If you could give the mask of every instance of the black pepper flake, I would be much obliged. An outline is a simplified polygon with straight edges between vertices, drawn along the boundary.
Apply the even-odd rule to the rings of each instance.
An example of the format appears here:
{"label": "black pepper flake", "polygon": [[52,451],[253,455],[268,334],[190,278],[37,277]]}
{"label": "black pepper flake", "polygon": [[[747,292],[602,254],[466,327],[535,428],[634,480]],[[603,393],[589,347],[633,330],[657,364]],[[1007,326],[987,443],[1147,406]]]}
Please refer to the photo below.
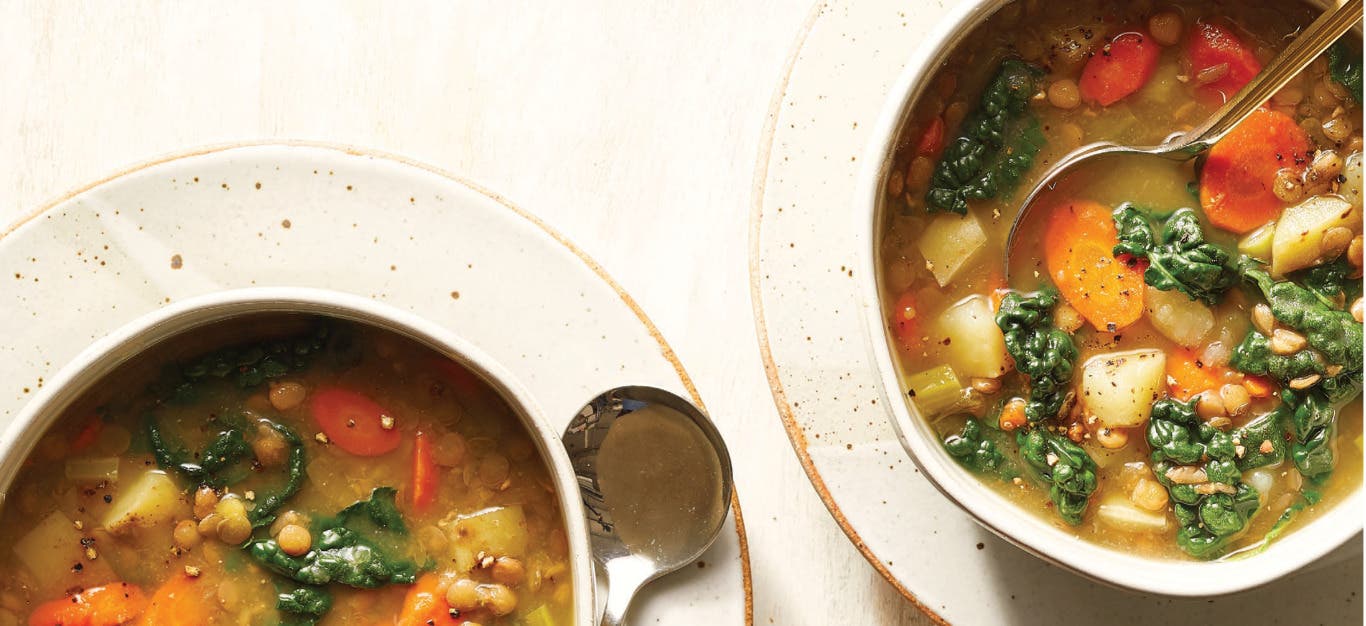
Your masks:
{"label": "black pepper flake", "polygon": [[82,564],[78,562],[71,567],[72,571],[79,572],[83,570],[83,564]]}
{"label": "black pepper flake", "polygon": [[112,495],[110,494],[105,494],[103,497],[104,502],[107,503],[111,503],[112,501]]}

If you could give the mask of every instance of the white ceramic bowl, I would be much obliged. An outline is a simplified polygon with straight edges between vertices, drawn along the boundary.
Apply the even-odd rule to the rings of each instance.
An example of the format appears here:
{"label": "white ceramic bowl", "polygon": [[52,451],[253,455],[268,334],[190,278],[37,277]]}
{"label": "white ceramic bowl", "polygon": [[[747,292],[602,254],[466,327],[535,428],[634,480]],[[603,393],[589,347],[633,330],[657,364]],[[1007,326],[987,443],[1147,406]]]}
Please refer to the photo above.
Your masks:
{"label": "white ceramic bowl", "polygon": [[506,401],[534,441],[553,478],[568,540],[574,599],[574,623],[583,626],[593,624],[595,588],[586,525],[575,475],[557,432],[551,429],[534,397],[488,356],[449,330],[406,311],[354,295],[318,289],[272,287],[233,290],[187,299],[140,317],[90,345],[50,379],[0,436],[0,505],[23,462],[53,422],[73,403],[100,381],[149,348],[206,327],[247,316],[295,313],[332,317],[386,330],[416,341],[460,363],[479,376]]}
{"label": "white ceramic bowl", "polygon": [[877,251],[881,249],[884,188],[891,157],[906,118],[944,59],[982,22],[1011,0],[964,0],[919,47],[904,67],[872,131],[854,201],[856,241],[860,242],[861,305],[872,352],[899,438],[919,468],[942,493],[996,534],[1041,558],[1098,581],[1127,589],[1176,596],[1199,597],[1233,593],[1268,583],[1329,554],[1362,531],[1363,502],[1361,488],[1309,524],[1299,524],[1260,553],[1246,558],[1207,562],[1147,558],[1104,547],[1077,538],[1011,503],[956,463],[944,450],[936,433],[906,398],[906,389],[894,360],[880,301],[881,272]]}

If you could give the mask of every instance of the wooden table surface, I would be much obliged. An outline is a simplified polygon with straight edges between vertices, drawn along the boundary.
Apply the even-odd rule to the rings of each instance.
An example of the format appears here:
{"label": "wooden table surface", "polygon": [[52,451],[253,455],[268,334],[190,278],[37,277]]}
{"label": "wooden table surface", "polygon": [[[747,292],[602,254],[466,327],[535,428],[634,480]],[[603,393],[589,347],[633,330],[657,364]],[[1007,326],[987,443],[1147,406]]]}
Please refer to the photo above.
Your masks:
{"label": "wooden table surface", "polygon": [[751,309],[747,255],[753,179],[764,122],[787,56],[811,8],[809,0],[699,0],[647,3],[588,0],[576,2],[63,2],[8,0],[0,5],[0,86],[5,95],[0,122],[0,227],[75,188],[156,156],[197,146],[273,138],[306,139],[359,145],[408,156],[470,177],[538,215],[594,257],[630,292],[678,352],[713,414],[724,417],[749,533],[756,624],[919,624],[928,622],[873,571],[836,527],[798,465],[774,408],[758,355]]}

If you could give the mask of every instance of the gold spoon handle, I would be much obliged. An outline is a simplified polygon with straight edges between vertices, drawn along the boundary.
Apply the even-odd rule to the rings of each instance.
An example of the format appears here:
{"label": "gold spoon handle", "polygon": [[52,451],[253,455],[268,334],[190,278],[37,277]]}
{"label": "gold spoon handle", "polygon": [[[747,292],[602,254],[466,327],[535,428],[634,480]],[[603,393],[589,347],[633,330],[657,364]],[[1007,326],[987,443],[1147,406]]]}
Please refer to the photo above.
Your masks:
{"label": "gold spoon handle", "polygon": [[1349,0],[1334,10],[1324,13],[1303,31],[1273,60],[1272,64],[1256,76],[1205,122],[1175,139],[1169,144],[1172,149],[1191,157],[1206,150],[1267,101],[1338,39],[1363,19],[1363,0]]}

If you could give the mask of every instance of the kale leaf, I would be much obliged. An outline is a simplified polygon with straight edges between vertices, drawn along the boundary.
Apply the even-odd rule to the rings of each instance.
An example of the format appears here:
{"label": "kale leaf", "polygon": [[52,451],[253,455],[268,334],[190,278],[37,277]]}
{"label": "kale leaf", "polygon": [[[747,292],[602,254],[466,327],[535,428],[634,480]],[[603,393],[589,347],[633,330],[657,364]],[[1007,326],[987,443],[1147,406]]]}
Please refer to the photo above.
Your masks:
{"label": "kale leaf", "polygon": [[1245,452],[1238,458],[1237,465],[1240,470],[1245,471],[1261,467],[1279,465],[1286,457],[1286,428],[1282,413],[1273,411],[1255,418],[1236,430],[1233,437],[1234,444],[1243,446]]}
{"label": "kale leaf", "polygon": [[950,435],[945,438],[943,444],[947,452],[961,464],[974,472],[995,475],[1003,479],[1009,479],[1017,476],[1018,472],[1013,463],[1000,448],[1000,442],[988,433],[988,427],[976,418],[968,417],[960,433]]}
{"label": "kale leaf", "polygon": [[1034,428],[1026,432],[1018,432],[1017,441],[1022,457],[1038,479],[1049,485],[1049,495],[1060,517],[1071,525],[1079,525],[1088,506],[1090,497],[1097,487],[1096,465],[1082,447],[1063,436],[1055,434],[1043,428]]}
{"label": "kale leaf", "polygon": [[230,381],[244,389],[254,387],[265,381],[282,377],[307,365],[312,357],[326,348],[333,334],[331,324],[320,320],[311,330],[291,337],[224,347],[187,362],[170,366],[158,382],[152,385],[151,391],[160,401],[184,404],[192,401],[201,382],[217,379]]}
{"label": "kale leaf", "polygon": [[1362,325],[1354,320],[1349,312],[1334,309],[1320,301],[1313,292],[1291,281],[1275,281],[1257,262],[1246,259],[1239,265],[1243,277],[1259,288],[1267,301],[1276,320],[1282,324],[1304,334],[1309,345],[1325,357],[1330,364],[1341,365],[1348,374],[1362,372],[1363,348]]}
{"label": "kale leaf", "polygon": [[1243,373],[1272,377],[1283,385],[1295,379],[1314,374],[1323,374],[1326,370],[1325,365],[1314,351],[1306,348],[1289,355],[1278,355],[1271,351],[1269,338],[1253,328],[1234,350],[1229,363]]}
{"label": "kale leaf", "polygon": [[290,590],[278,593],[276,607],[282,616],[281,626],[312,626],[318,623],[327,612],[332,608],[333,600],[331,594],[325,588],[308,586],[299,586]]}
{"label": "kale leaf", "polygon": [[[1256,490],[1242,482],[1234,436],[1203,423],[1195,411],[1195,399],[1184,403],[1168,397],[1154,403],[1146,434],[1157,479],[1169,492],[1175,515],[1180,525],[1177,535],[1177,545],[1191,556],[1203,559],[1214,558],[1225,552],[1229,542],[1245,529],[1260,500]],[[1179,473],[1194,473],[1178,470],[1181,466],[1192,467],[1204,474],[1204,479],[1196,483],[1172,480]]]}
{"label": "kale leaf", "polygon": [[[158,466],[165,471],[177,473],[194,485],[206,485],[216,488],[226,487],[245,477],[251,469],[243,467],[253,451],[244,434],[247,421],[245,414],[216,419],[224,428],[200,453],[192,454],[162,430],[154,414],[150,413],[144,417],[144,431]],[[290,451],[285,467],[286,481],[279,489],[261,494],[247,515],[254,526],[269,524],[275,512],[302,487],[305,476],[306,457],[302,440],[290,427],[273,421],[260,419],[259,423],[277,433],[288,444]]]}
{"label": "kale leaf", "polygon": [[1346,303],[1361,295],[1361,280],[1349,277],[1356,271],[1345,258],[1340,258],[1332,262],[1319,265],[1290,274],[1289,279],[1300,284],[1309,291],[1324,305],[1336,309],[1343,309]]}
{"label": "kale leaf", "polygon": [[1300,473],[1312,479],[1325,477],[1335,467],[1335,456],[1331,442],[1336,432],[1338,410],[1321,391],[1314,389],[1299,393],[1288,389],[1281,392],[1282,403],[1276,411],[1289,421],[1295,441],[1291,446],[1291,455]]}
{"label": "kale leaf", "polygon": [[928,210],[966,214],[968,200],[992,198],[1013,188],[1028,169],[1045,141],[1039,122],[1029,109],[1029,102],[1036,90],[1041,71],[1018,59],[1005,59],[982,94],[979,106],[962,125],[959,136],[947,145],[933,173],[926,197]]}
{"label": "kale leaf", "polygon": [[1058,300],[1057,291],[1046,290],[1027,295],[1012,292],[1006,295],[995,318],[1004,335],[1007,351],[1014,360],[1017,370],[1029,378],[1029,396],[1025,411],[1028,421],[1034,423],[1057,416],[1065,402],[1069,383],[1073,373],[1073,363],[1078,357],[1078,352],[1070,336],[1052,325],[1050,313]]}
{"label": "kale leaf", "polygon": [[1359,103],[1363,102],[1363,72],[1360,52],[1353,53],[1344,36],[1329,48],[1328,55],[1329,75],[1336,82],[1343,86],[1355,102]]}
{"label": "kale leaf", "polygon": [[1160,240],[1155,238],[1148,214],[1129,203],[1123,203],[1112,213],[1118,231],[1119,243],[1112,249],[1115,255],[1125,254],[1150,261],[1143,278],[1147,284],[1163,291],[1179,290],[1194,300],[1200,300],[1213,306],[1223,292],[1237,283],[1238,276],[1231,262],[1232,256],[1228,251],[1207,241],[1197,215],[1192,208],[1180,208],[1162,222]]}
{"label": "kale leaf", "polygon": [[336,583],[358,588],[375,588],[390,584],[410,584],[416,580],[417,568],[412,562],[390,556],[370,538],[350,526],[356,522],[370,522],[381,531],[400,533],[405,532],[395,504],[396,491],[392,488],[383,487],[373,490],[369,499],[349,505],[331,520],[320,520],[314,523],[316,540],[311,550],[300,557],[292,557],[284,553],[273,538],[255,539],[246,545],[247,552],[269,570],[302,584],[315,586]]}

